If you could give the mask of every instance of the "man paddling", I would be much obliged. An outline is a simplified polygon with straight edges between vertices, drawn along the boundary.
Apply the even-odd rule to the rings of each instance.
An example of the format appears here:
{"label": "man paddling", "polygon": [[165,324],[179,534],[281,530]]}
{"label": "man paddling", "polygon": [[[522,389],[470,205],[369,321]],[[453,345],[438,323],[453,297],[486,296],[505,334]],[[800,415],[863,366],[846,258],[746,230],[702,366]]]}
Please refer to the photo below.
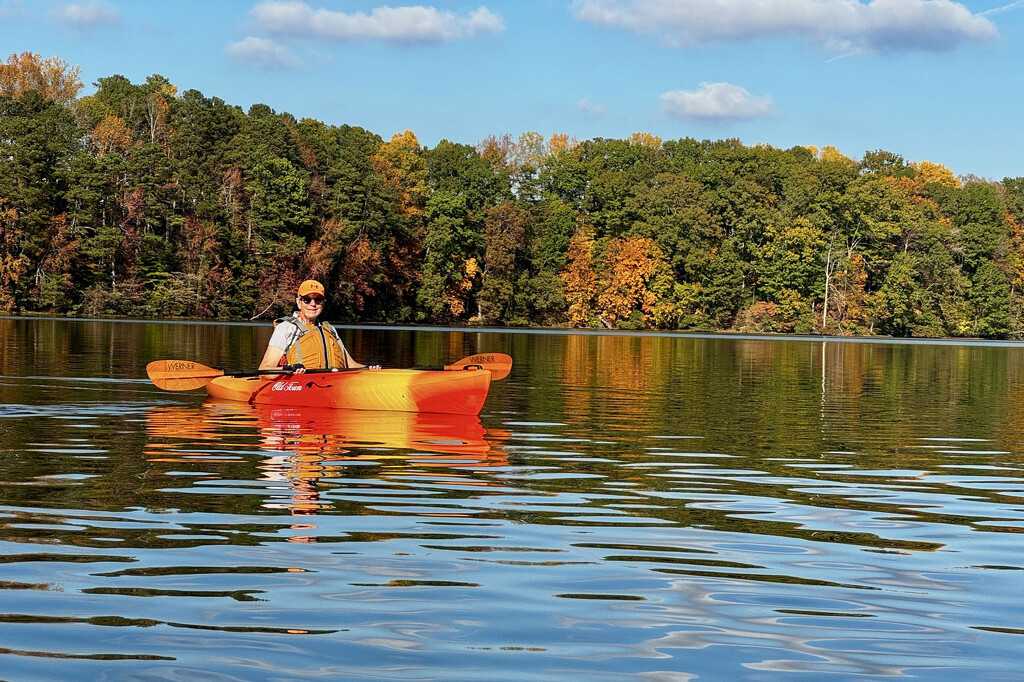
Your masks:
{"label": "man paddling", "polygon": [[[297,311],[290,316],[275,320],[275,327],[264,356],[259,366],[260,370],[280,369],[298,374],[304,373],[307,369],[352,369],[356,368],[379,369],[379,365],[364,365],[355,362],[345,347],[335,329],[328,323],[318,319],[323,310],[325,299],[325,291],[322,284],[314,280],[306,280],[298,288],[296,299]],[[275,379],[275,375],[263,375],[269,380]]]}

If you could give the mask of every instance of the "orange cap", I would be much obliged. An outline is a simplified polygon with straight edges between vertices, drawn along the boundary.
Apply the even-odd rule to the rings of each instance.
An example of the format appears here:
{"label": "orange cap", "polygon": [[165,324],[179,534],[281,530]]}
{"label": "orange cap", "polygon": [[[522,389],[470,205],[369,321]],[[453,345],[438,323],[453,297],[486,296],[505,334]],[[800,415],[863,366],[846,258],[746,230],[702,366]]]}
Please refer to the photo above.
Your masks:
{"label": "orange cap", "polygon": [[317,294],[321,296],[325,296],[325,291],[323,285],[317,281],[313,280],[305,280],[299,287],[297,293],[298,296],[303,296],[311,294]]}

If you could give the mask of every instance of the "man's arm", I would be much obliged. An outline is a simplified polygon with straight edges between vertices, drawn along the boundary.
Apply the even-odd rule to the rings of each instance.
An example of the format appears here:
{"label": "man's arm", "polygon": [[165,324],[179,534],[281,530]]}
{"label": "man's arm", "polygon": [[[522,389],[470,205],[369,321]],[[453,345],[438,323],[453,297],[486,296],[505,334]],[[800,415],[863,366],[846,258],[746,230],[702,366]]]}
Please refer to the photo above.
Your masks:
{"label": "man's arm", "polygon": [[[279,370],[281,374],[301,374],[305,372],[305,368],[300,365],[293,369],[287,370],[279,364],[285,353],[284,351],[273,346],[268,346],[267,350],[259,366],[259,370]],[[279,377],[275,374],[266,374],[261,376],[266,380],[274,380]]]}
{"label": "man's arm", "polygon": [[280,369],[280,362],[284,355],[284,350],[269,345],[259,365],[259,370],[267,370]]}

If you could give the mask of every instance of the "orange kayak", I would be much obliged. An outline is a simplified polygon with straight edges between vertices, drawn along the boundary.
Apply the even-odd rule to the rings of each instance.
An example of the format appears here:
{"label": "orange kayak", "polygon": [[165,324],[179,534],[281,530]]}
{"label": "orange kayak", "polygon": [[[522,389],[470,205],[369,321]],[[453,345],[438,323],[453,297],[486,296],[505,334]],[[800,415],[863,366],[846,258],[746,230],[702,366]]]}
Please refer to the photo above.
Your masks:
{"label": "orange kayak", "polygon": [[214,398],[246,402],[255,405],[332,408],[478,415],[485,401],[491,381],[491,371],[472,369],[452,371],[401,369],[382,369],[315,373],[291,375],[268,381],[260,377],[243,377],[221,376],[213,379],[206,384],[207,393]]}

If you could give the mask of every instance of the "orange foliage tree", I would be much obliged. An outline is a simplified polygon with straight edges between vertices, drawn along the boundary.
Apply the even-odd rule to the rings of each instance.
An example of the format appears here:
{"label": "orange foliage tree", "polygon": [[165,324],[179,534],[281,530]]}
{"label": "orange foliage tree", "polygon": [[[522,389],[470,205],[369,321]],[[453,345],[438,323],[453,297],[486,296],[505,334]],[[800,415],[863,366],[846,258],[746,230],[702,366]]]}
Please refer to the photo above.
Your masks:
{"label": "orange foliage tree", "polygon": [[73,274],[76,264],[76,260],[82,241],[68,221],[66,212],[50,218],[50,232],[46,247],[36,271],[34,286],[32,293],[40,309],[47,309],[58,312],[68,307],[73,286]]}
{"label": "orange foliage tree", "polygon": [[842,335],[865,331],[868,318],[867,295],[867,275],[863,255],[853,252],[833,276],[830,283],[831,289],[831,303],[832,313],[830,322],[836,325]]}
{"label": "orange foliage tree", "polygon": [[177,88],[169,83],[161,86],[159,90],[146,94],[144,112],[151,143],[159,141],[164,141],[168,133],[167,120],[170,108],[169,102],[174,99],[177,93]]}
{"label": "orange foliage tree", "polygon": [[477,150],[479,154],[490,162],[492,169],[499,169],[506,168],[511,162],[515,155],[516,145],[509,134],[504,134],[500,136],[491,135],[483,139],[477,146]]}
{"label": "orange foliage tree", "polygon": [[17,212],[14,208],[5,206],[5,201],[0,198],[0,312],[9,313],[14,309],[16,288],[29,265],[29,258],[22,250],[19,243],[17,226],[18,216]]}
{"label": "orange foliage tree", "polygon": [[316,237],[309,245],[303,255],[303,268],[310,278],[323,282],[330,286],[336,283],[332,279],[332,271],[342,255],[344,249],[343,236],[346,230],[346,225],[342,220],[331,218],[323,221],[320,226]]}
{"label": "orange foliage tree", "polygon": [[223,314],[221,298],[208,296],[207,292],[229,290],[232,280],[230,272],[224,265],[218,241],[218,229],[214,222],[190,215],[185,219],[182,231],[182,241],[177,251],[182,267],[179,273],[174,273],[164,287],[164,304],[171,314],[202,317],[214,317]]}
{"label": "orange foliage tree", "polygon": [[357,311],[363,311],[367,299],[375,294],[372,284],[375,275],[380,269],[381,255],[372,245],[368,237],[364,234],[359,236],[345,248],[344,258],[337,283],[338,292],[348,296],[350,305]]}
{"label": "orange foliage tree", "polygon": [[91,135],[91,143],[101,157],[111,152],[116,151],[122,153],[134,144],[134,136],[122,118],[108,114],[94,128]]}
{"label": "orange foliage tree", "polygon": [[19,54],[11,54],[4,64],[0,64],[0,93],[16,97],[30,90],[37,90],[45,97],[65,105],[74,101],[83,85],[79,78],[80,66],[72,67],[64,60],[56,56],[44,59],[39,54],[26,51]]}

